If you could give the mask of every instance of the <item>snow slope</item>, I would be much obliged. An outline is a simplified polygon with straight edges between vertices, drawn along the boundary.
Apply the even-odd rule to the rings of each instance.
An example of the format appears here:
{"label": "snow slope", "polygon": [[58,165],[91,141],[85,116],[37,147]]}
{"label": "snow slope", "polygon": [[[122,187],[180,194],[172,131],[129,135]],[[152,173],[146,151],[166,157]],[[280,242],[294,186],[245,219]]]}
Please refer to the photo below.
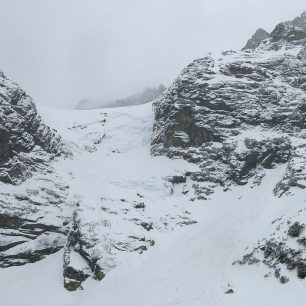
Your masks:
{"label": "snow slope", "polygon": [[[74,156],[70,159],[58,159],[54,166],[56,172],[70,187],[70,197],[77,200],[77,210],[84,229],[99,241],[97,247],[103,256],[103,267],[108,274],[100,283],[89,278],[83,285],[84,290],[69,292],[64,289],[62,273],[63,251],[49,256],[44,260],[33,264],[0,270],[0,284],[1,306],[101,306],[164,306],[168,305],[201,306],[275,305],[279,306],[291,304],[300,305],[305,298],[304,281],[297,279],[295,271],[283,272],[291,280],[283,285],[274,277],[264,277],[270,270],[262,264],[248,266],[232,265],[235,260],[239,259],[261,239],[269,234],[285,235],[276,231],[273,221],[283,216],[297,220],[305,218],[306,193],[298,189],[291,196],[276,198],[273,193],[273,188],[282,177],[286,164],[269,171],[260,186],[252,188],[250,184],[233,188],[229,191],[217,190],[209,201],[190,201],[190,194],[184,195],[181,190],[192,183],[188,179],[186,184],[172,185],[164,178],[191,170],[196,171],[196,166],[180,159],[172,160],[162,157],[152,157],[149,152],[153,121],[151,104],[135,107],[111,109],[104,111],[60,111],[42,108],[38,109],[47,123],[56,129],[69,144]],[[140,252],[130,251],[135,247],[129,239],[131,235],[139,237],[145,236],[146,241],[155,241],[155,246],[148,246],[148,251]],[[138,220],[144,220],[154,228],[148,231],[140,226]],[[133,209],[133,204],[140,200],[145,202],[145,209]],[[232,287],[234,294],[224,294]]]}

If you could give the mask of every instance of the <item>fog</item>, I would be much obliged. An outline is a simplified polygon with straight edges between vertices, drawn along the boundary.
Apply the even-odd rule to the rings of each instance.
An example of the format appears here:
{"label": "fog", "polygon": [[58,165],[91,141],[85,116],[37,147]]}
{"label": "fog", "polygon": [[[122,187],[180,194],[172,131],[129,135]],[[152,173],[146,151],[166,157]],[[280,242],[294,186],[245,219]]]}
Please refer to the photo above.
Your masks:
{"label": "fog", "polygon": [[157,86],[161,83],[169,85],[184,67],[195,58],[203,56],[210,51],[241,48],[259,26],[269,31],[280,21],[292,19],[306,10],[306,0],[128,0],[0,0],[0,35],[1,39],[0,58],[0,68],[9,77],[20,84],[40,104],[66,108],[73,107],[81,98],[95,98],[108,99],[125,97],[140,91],[147,86]]}

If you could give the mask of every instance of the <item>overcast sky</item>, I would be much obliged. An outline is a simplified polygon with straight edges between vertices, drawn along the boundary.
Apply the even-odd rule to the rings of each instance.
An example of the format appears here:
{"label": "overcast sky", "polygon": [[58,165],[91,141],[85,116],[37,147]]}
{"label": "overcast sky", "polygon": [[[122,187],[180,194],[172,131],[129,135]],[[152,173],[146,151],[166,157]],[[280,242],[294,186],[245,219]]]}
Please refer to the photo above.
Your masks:
{"label": "overcast sky", "polygon": [[73,107],[81,98],[119,98],[141,91],[145,86],[169,85],[184,67],[195,58],[203,56],[209,51],[241,48],[259,26],[271,31],[278,22],[291,19],[306,10],[306,0],[107,0],[0,0],[0,68],[9,77],[20,84],[38,103],[60,107]]}

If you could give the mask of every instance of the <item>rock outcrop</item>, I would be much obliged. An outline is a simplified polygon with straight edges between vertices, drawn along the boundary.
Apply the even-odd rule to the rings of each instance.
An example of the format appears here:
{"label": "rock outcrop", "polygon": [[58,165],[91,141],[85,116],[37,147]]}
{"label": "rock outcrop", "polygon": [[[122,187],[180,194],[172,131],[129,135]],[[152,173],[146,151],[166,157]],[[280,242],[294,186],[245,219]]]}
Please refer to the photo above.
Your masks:
{"label": "rock outcrop", "polygon": [[[302,236],[305,226],[297,221],[292,224],[292,220],[287,220],[283,217],[273,221],[274,231],[269,238],[265,238],[258,242],[256,247],[249,253],[243,256],[243,258],[234,262],[233,264],[245,265],[264,264],[270,271],[265,277],[273,276],[278,279],[283,284],[290,281],[288,271],[296,271],[297,278],[306,279],[306,259],[305,255],[306,237]],[[305,218],[305,210],[298,212],[297,217]]]}
{"label": "rock outcrop", "polygon": [[225,189],[232,184],[246,184],[251,178],[256,185],[265,173],[265,169],[270,169],[279,164],[289,163],[283,180],[275,187],[275,193],[281,195],[292,187],[305,188],[305,168],[306,160],[304,139],[306,134],[306,93],[306,66],[305,62],[306,44],[306,30],[305,25],[306,13],[293,21],[279,24],[269,35],[260,29],[241,52],[230,51],[220,54],[210,54],[206,57],[196,60],[187,66],[169,89],[154,103],[155,119],[152,141],[152,153],[156,155],[166,155],[171,158],[180,157],[198,164],[202,170],[200,173],[189,173],[195,184],[195,198],[205,198],[214,191],[215,187],[222,185]]}
{"label": "rock outcrop", "polygon": [[67,225],[68,216],[61,212],[67,198],[67,188],[53,172],[52,167],[52,160],[61,155],[68,156],[68,150],[58,134],[44,123],[38,114],[33,101],[17,84],[12,82],[1,72],[0,77],[0,232],[1,236],[0,245],[0,268],[7,267],[38,261],[46,255],[56,252],[65,245],[65,235],[68,230]]}
{"label": "rock outcrop", "polygon": [[42,122],[41,118],[37,113],[33,100],[16,84],[12,82],[1,72],[0,75],[0,182],[13,184],[17,184],[30,177],[33,172],[37,169],[48,168],[40,165],[43,164],[47,165],[51,159],[62,154],[66,151],[59,135]]}
{"label": "rock outcrop", "polygon": [[281,40],[290,42],[291,41],[296,41],[301,40],[306,38],[306,12],[305,12],[300,16],[295,18],[294,20],[280,23],[276,27],[271,33],[271,38],[273,42]]}
{"label": "rock outcrop", "polygon": [[246,45],[242,50],[256,49],[263,41],[269,38],[270,38],[270,34],[268,32],[261,28],[260,27],[248,41]]}

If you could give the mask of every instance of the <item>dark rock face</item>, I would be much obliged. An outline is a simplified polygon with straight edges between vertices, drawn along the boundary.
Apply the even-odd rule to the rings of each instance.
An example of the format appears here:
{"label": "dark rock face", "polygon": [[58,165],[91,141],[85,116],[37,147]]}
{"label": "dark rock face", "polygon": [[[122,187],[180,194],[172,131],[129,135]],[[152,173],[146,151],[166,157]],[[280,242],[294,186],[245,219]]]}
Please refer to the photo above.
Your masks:
{"label": "dark rock face", "polygon": [[270,34],[266,31],[265,30],[260,28],[254,34],[251,39],[249,39],[246,45],[242,50],[256,49],[264,40],[269,38],[270,36]]}
{"label": "dark rock face", "polygon": [[[203,143],[224,141],[229,136],[235,136],[244,125],[252,127],[264,125],[268,128],[282,129],[287,132],[298,130],[305,127],[304,116],[304,95],[297,91],[293,94],[298,104],[292,111],[290,105],[284,105],[281,101],[292,100],[292,93],[286,88],[285,84],[298,87],[296,78],[302,78],[306,68],[305,64],[295,56],[285,55],[281,58],[274,58],[259,63],[243,62],[243,53],[241,60],[223,64],[222,61],[231,60],[226,58],[218,60],[209,57],[195,61],[187,67],[173,85],[155,104],[155,121],[152,145],[154,153],[162,148],[177,147],[200,147]],[[285,82],[280,86],[276,85],[274,80],[277,76]],[[299,72],[288,74],[290,67],[294,69],[299,66]],[[240,54],[236,54],[238,59]]]}
{"label": "dark rock face", "polygon": [[276,41],[283,40],[290,41],[301,40],[306,38],[306,12],[305,12],[300,16],[295,18],[294,20],[280,23],[276,27],[272,32],[271,35],[272,41]]}
{"label": "dark rock face", "polygon": [[271,35],[272,41],[276,42],[283,39],[288,41],[292,41],[304,39],[306,38],[306,30],[290,25],[292,24],[286,23],[281,23],[272,31]]}
{"label": "dark rock face", "polygon": [[11,149],[9,142],[10,135],[9,130],[4,127],[5,126],[0,125],[0,163],[4,162],[5,161],[9,158],[9,156]]}
{"label": "dark rock face", "polygon": [[259,47],[261,47],[272,50],[279,50],[283,46],[284,42],[294,42],[306,45],[305,44],[306,36],[306,11],[301,16],[297,17],[292,21],[282,22],[276,26],[274,30],[270,34],[262,29],[258,29],[242,50],[254,50]]}
{"label": "dark rock face", "polygon": [[2,72],[0,75],[0,146],[0,182],[15,184],[24,180],[30,176],[32,171],[36,169],[38,163],[46,163],[54,156],[62,154],[65,150],[60,137],[54,131],[44,124],[38,114],[32,99],[16,84],[8,80]]}
{"label": "dark rock face", "polygon": [[186,183],[186,176],[181,176],[177,175],[169,178],[169,182],[171,182],[173,184],[177,184]]}
{"label": "dark rock face", "polygon": [[[95,279],[102,280],[105,276],[101,268],[96,262],[101,258],[94,257],[87,251],[88,245],[81,232],[80,227],[80,219],[79,221],[76,210],[73,215],[73,226],[71,231],[68,237],[67,243],[65,248],[64,261],[64,268],[63,272],[64,278],[64,286],[67,290],[72,291],[79,289],[84,281],[91,276]],[[84,263],[80,267],[80,261]]]}
{"label": "dark rock face", "polygon": [[[292,136],[305,138],[306,118],[306,80],[305,47],[302,27],[296,28],[297,23],[303,25],[305,14],[294,21],[278,25],[270,36],[260,29],[255,37],[261,37],[265,42],[254,43],[254,51],[251,43],[245,52],[224,52],[220,55],[212,55],[196,60],[187,66],[173,84],[154,104],[155,118],[152,141],[152,153],[156,155],[165,155],[171,158],[182,157],[188,161],[198,164],[202,172],[190,174],[193,181],[197,199],[205,199],[219,185],[226,187],[231,184],[246,184],[252,178],[254,184],[258,184],[266,169],[274,168],[278,164],[289,163],[283,180],[275,187],[275,193],[280,196],[293,187],[305,188],[306,173],[303,169],[306,162],[304,144],[293,145],[290,139]],[[283,47],[282,51],[274,52]],[[292,26],[295,32],[291,32]]]}
{"label": "dark rock face", "polygon": [[289,42],[298,44],[305,45],[306,37],[306,11],[300,16],[291,21],[282,22],[276,26],[274,30],[271,33],[269,39],[262,42],[259,46],[263,47],[265,43],[267,48],[271,50],[279,50],[284,44]]}
{"label": "dark rock face", "polygon": [[289,228],[288,233],[288,235],[295,238],[300,236],[300,235],[304,229],[304,225],[299,224],[301,223],[296,222]]}

